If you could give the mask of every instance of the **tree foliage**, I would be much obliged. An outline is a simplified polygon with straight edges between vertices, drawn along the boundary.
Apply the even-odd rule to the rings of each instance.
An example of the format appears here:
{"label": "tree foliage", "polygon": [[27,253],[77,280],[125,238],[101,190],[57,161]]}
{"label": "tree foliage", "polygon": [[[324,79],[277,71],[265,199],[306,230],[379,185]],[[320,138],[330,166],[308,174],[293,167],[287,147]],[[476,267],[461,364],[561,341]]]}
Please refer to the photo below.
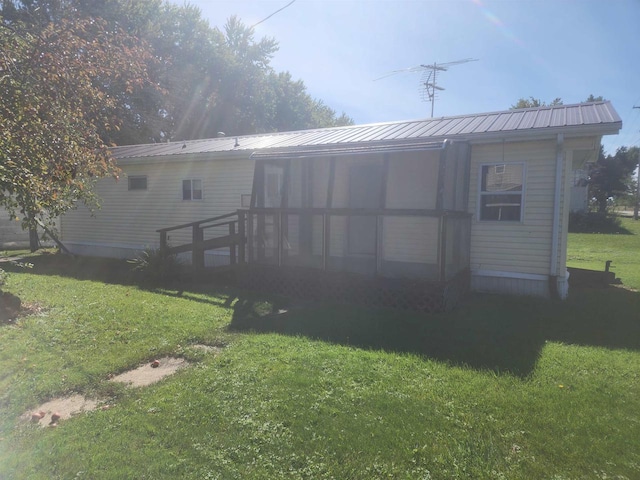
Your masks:
{"label": "tree foliage", "polygon": [[620,147],[614,155],[605,155],[603,148],[601,146],[599,155],[597,160],[590,170],[589,175],[589,183],[590,195],[595,199],[600,213],[606,213],[609,199],[627,195],[632,192],[632,175],[638,163],[640,156],[640,149],[637,147]]}
{"label": "tree foliage", "polygon": [[269,64],[279,45],[273,38],[254,39],[254,31],[234,16],[221,29],[210,26],[202,17],[199,9],[188,4],[180,6],[161,0],[3,0],[0,5],[0,204],[4,204],[13,216],[21,212],[25,227],[35,225],[36,218],[47,221],[72,207],[79,199],[90,205],[96,202],[91,185],[101,176],[117,174],[117,169],[110,157],[107,146],[214,137],[220,131],[236,135],[352,124],[352,120],[309,95],[303,82],[294,80],[288,72],[277,73]]}
{"label": "tree foliage", "polygon": [[555,106],[564,104],[559,97],[552,100],[549,104],[537,98],[530,96],[528,99],[523,97],[518,100],[515,104],[511,105],[510,109],[516,109],[533,108],[547,106]]}
{"label": "tree foliage", "polygon": [[288,72],[276,72],[269,64],[279,47],[274,38],[255,39],[253,30],[245,25],[236,17],[231,17],[222,28],[210,27],[197,7],[188,4],[178,5],[161,0],[4,0],[3,11],[11,18],[34,23],[53,22],[70,14],[103,19],[109,24],[145,41],[150,47],[153,57],[147,63],[147,70],[154,83],[132,94],[114,86],[110,93],[119,103],[118,117],[122,123],[122,129],[103,132],[103,140],[120,145],[215,137],[219,130],[231,135],[249,134],[352,124],[353,120],[344,114],[340,115],[321,101],[310,97],[302,81],[292,79]]}
{"label": "tree foliage", "polygon": [[110,94],[115,88],[131,95],[145,85],[148,53],[139,41],[96,18],[60,18],[54,23],[45,21],[34,28],[34,24],[25,24],[18,19],[10,20],[3,17],[0,30],[0,205],[4,205],[12,216],[20,214],[24,227],[34,227],[38,219],[46,223],[74,206],[79,199],[90,205],[95,203],[92,185],[96,178],[118,173],[102,138],[110,132],[117,130],[120,123],[116,114],[119,100]]}

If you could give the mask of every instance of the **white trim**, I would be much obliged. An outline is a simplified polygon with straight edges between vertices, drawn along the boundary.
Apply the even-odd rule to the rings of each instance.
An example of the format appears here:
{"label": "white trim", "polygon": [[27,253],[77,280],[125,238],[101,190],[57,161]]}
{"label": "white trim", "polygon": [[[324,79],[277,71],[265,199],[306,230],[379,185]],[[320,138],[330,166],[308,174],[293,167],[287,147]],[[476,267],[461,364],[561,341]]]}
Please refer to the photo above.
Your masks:
{"label": "white trim", "polygon": [[490,270],[472,270],[470,274],[477,276],[495,277],[504,278],[522,279],[529,280],[542,280],[546,281],[549,277],[546,275],[536,274],[532,274],[517,272],[498,271]]}
{"label": "white trim", "polygon": [[66,245],[76,245],[80,246],[101,247],[123,248],[130,249],[143,250],[146,248],[153,247],[153,245],[146,244],[144,245],[138,245],[118,243],[106,243],[86,241],[69,241],[62,239],[63,243]]}
{"label": "white trim", "polygon": [[[520,279],[531,280],[548,280],[548,275],[538,274],[533,274],[518,272],[514,272],[500,271],[479,269],[477,270],[472,270],[470,274],[477,276]],[[559,279],[567,279],[569,275],[569,271],[565,271],[565,275],[558,276]]]}
{"label": "white trim", "polygon": [[[203,177],[190,177],[188,178],[183,178],[180,183],[180,197],[181,201],[186,202],[201,202],[205,200],[205,194],[204,196],[205,187],[205,183]],[[201,198],[197,199],[193,198],[193,191],[194,193],[193,182],[196,181],[200,181],[200,186]],[[189,180],[190,184],[190,197],[192,198],[186,199],[184,197],[184,182]]]}
{"label": "white trim", "polygon": [[[152,244],[138,245],[115,243],[104,243],[85,241],[62,241],[67,246],[80,246],[89,247],[112,248],[118,248],[131,250],[142,251],[148,248],[159,248],[159,242],[154,243]],[[214,250],[209,250],[205,251],[205,254],[210,255],[229,256],[229,253],[224,251],[224,249],[216,249]]]}
{"label": "white trim", "polygon": [[[564,143],[564,134],[558,134],[556,148],[556,162],[555,183],[552,232],[551,243],[550,276],[557,276],[558,262],[560,227],[560,198],[562,191],[562,186],[564,178],[564,153],[563,149]],[[565,201],[566,203],[566,194]]]}
{"label": "white trim", "polygon": [[[506,161],[502,161],[498,161],[487,163],[483,163],[479,164],[477,184],[477,196],[476,217],[478,222],[486,223],[505,224],[524,224],[525,212],[526,180],[527,166],[525,161],[512,162]],[[514,220],[484,220],[481,218],[482,196],[482,176],[484,167],[494,167],[500,165],[522,165],[522,188],[521,193],[520,218],[518,221]],[[514,193],[504,193],[504,195],[511,194],[516,194]]]}

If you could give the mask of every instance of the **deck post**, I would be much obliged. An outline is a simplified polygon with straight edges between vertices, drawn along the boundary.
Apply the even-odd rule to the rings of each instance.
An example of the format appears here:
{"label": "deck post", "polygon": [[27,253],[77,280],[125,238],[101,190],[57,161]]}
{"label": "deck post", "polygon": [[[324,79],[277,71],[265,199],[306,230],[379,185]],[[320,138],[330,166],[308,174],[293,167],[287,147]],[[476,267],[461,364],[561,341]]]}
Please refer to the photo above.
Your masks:
{"label": "deck post", "polygon": [[381,251],[382,241],[382,230],[381,225],[383,216],[376,215],[375,232],[375,276],[379,275],[381,269],[382,259]]}
{"label": "deck post", "polygon": [[252,263],[255,261],[254,256],[254,245],[255,241],[254,232],[254,220],[255,214],[251,213],[247,213],[247,253],[248,263]]}
{"label": "deck post", "polygon": [[322,266],[323,270],[327,270],[329,257],[330,253],[330,243],[329,239],[330,231],[330,216],[326,213],[322,214],[323,222],[323,226],[322,239],[323,237],[322,246]]}
{"label": "deck post", "polygon": [[193,224],[192,241],[193,246],[192,255],[192,265],[195,270],[204,269],[204,251],[202,245],[204,238],[204,230],[197,224]]}
{"label": "deck post", "polygon": [[284,244],[283,239],[283,213],[280,209],[274,219],[277,223],[276,227],[277,235],[277,263],[279,267],[282,266],[283,256],[284,252],[283,251]]}
{"label": "deck post", "polygon": [[[236,255],[237,244],[233,239],[229,247],[230,251],[230,264],[234,266],[237,262]],[[229,230],[229,236],[233,238],[235,236],[236,230],[235,223],[231,222],[228,226]]]}
{"label": "deck post", "polygon": [[440,232],[438,259],[439,271],[439,280],[443,283],[446,279],[446,261],[447,225],[447,218],[444,214],[440,216],[439,222]]}
{"label": "deck post", "polygon": [[238,263],[243,264],[245,263],[245,249],[246,241],[245,234],[246,236],[245,227],[245,212],[240,210],[238,212],[238,234],[239,238],[238,251]]}
{"label": "deck post", "polygon": [[160,251],[162,255],[166,254],[168,249],[167,238],[167,232],[165,231],[161,231],[160,234]]}

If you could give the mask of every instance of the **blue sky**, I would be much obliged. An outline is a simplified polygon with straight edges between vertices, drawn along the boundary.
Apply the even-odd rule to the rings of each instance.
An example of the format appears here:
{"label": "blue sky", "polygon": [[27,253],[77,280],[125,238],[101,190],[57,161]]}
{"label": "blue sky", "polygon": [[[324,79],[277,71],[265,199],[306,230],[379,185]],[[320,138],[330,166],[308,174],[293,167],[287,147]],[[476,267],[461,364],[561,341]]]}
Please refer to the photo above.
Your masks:
{"label": "blue sky", "polygon": [[[390,72],[424,64],[444,63],[473,57],[479,61],[453,66],[438,79],[438,84],[445,89],[437,95],[434,117],[505,110],[522,97],[532,96],[548,102],[560,96],[566,104],[584,101],[590,94],[601,95],[611,101],[623,120],[621,135],[604,137],[605,151],[612,153],[621,145],[640,145],[640,109],[632,109],[640,104],[640,0],[296,0],[293,4],[255,27],[255,37],[271,36],[278,40],[280,48],[271,63],[277,71],[289,71],[295,79],[303,80],[312,96],[322,100],[339,113],[344,111],[359,124],[430,117],[430,104],[423,101],[419,85],[421,74],[408,72],[374,80]],[[231,15],[237,15],[246,25],[253,25],[287,4],[291,0],[191,0],[211,25],[221,28]]]}

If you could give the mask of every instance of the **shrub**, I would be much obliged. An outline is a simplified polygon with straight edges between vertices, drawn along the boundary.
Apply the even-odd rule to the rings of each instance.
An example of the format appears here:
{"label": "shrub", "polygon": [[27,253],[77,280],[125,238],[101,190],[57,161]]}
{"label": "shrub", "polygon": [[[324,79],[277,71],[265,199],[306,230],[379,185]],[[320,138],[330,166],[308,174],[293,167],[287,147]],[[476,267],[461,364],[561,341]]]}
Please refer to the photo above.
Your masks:
{"label": "shrub", "polygon": [[143,283],[158,284],[168,284],[179,280],[182,269],[182,265],[175,254],[169,254],[159,249],[146,248],[136,259],[128,261],[133,265],[132,270]]}
{"label": "shrub", "polygon": [[569,217],[569,232],[574,233],[621,233],[626,234],[631,233],[623,227],[620,220],[617,216],[605,213],[593,212],[586,213],[572,212]]}

